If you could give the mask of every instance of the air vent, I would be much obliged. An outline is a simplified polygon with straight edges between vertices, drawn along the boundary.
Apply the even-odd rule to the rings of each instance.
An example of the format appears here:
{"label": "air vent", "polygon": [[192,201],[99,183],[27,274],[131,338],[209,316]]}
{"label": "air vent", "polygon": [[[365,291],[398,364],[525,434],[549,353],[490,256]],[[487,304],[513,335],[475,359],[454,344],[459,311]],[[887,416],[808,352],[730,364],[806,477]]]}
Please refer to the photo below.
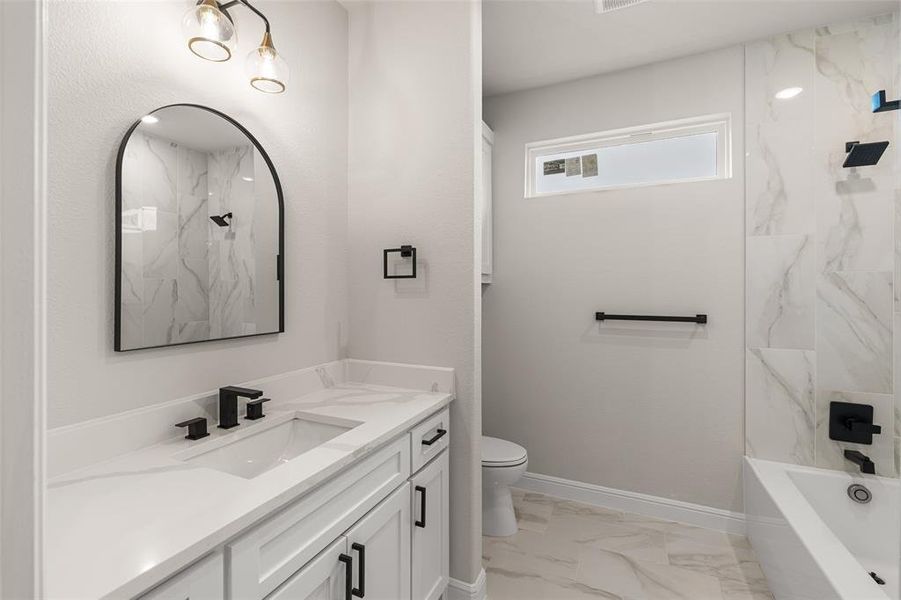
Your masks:
{"label": "air vent", "polygon": [[596,7],[596,11],[601,14],[617,10],[639,4],[648,0],[595,0]]}

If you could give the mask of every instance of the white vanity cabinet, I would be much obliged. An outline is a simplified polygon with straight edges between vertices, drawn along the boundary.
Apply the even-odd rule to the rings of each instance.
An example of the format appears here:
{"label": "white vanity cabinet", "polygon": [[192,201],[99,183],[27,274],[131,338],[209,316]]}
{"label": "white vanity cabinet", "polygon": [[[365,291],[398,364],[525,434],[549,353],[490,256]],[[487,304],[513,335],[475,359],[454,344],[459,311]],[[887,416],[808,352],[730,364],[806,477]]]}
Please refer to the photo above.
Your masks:
{"label": "white vanity cabinet", "polygon": [[[350,600],[354,597],[364,597],[373,600],[387,600],[406,599],[410,598],[410,523],[409,484],[405,483],[349,530],[280,586],[266,600]],[[352,591],[348,598],[348,582]]]}
{"label": "white vanity cabinet", "polygon": [[353,571],[353,564],[351,558],[347,553],[347,538],[342,536],[303,568],[292,576],[275,592],[269,596],[269,600],[344,600],[347,594],[346,585],[348,573]]}
{"label": "white vanity cabinet", "polygon": [[342,472],[227,542],[223,548],[145,595],[140,600],[349,600],[365,596],[366,600],[436,600],[444,594],[448,581],[448,524],[449,516],[448,463],[449,412],[446,408],[428,418],[378,450],[345,468]]}
{"label": "white vanity cabinet", "polygon": [[448,451],[444,452],[411,478],[413,527],[412,540],[412,600],[437,600],[444,592],[449,580],[449,464]]}
{"label": "white vanity cabinet", "polygon": [[409,483],[406,483],[359,522],[347,533],[348,545],[354,563],[353,587],[359,590],[359,596],[371,600],[410,599],[411,574],[410,550],[411,544],[411,531]]}
{"label": "white vanity cabinet", "polygon": [[223,576],[224,564],[222,552],[217,552],[212,555],[199,561],[190,567],[141,597],[141,600],[221,600],[225,597]]}
{"label": "white vanity cabinet", "polygon": [[410,472],[409,446],[406,437],[397,440],[351,467],[225,546],[230,569],[226,578],[232,598],[236,600],[260,600],[268,595],[349,529],[408,479]]}

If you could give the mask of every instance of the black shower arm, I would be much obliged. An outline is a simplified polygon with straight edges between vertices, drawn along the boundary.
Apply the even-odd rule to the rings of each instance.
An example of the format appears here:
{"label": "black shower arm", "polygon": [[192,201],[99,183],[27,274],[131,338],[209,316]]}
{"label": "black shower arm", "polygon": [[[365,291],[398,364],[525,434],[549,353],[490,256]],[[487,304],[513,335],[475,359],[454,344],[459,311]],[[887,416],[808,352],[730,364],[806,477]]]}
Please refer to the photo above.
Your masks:
{"label": "black shower arm", "polygon": [[236,5],[243,5],[256,14],[265,24],[265,29],[266,33],[270,33],[270,23],[263,13],[254,7],[246,0],[231,0],[231,1],[220,5],[220,9],[226,10]]}

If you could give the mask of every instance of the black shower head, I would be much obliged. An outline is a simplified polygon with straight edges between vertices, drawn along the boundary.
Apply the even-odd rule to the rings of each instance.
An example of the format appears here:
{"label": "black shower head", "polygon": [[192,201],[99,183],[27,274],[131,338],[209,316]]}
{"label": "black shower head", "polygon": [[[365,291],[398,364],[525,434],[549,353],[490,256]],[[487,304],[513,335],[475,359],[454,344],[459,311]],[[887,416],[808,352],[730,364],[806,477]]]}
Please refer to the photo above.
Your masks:
{"label": "black shower head", "polygon": [[846,168],[876,165],[879,161],[889,145],[888,141],[869,143],[860,143],[855,141],[846,143],[845,149],[848,155],[842,167]]}
{"label": "black shower head", "polygon": [[216,215],[210,216],[210,219],[220,227],[228,227],[233,215],[229,212],[220,216]]}

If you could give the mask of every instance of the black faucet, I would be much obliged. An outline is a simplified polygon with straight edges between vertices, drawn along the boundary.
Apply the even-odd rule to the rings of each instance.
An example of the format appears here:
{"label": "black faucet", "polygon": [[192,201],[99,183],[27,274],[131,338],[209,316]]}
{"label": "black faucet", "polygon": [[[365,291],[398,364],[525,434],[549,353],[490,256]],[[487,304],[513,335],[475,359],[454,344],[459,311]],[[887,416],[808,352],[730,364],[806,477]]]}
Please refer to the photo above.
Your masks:
{"label": "black faucet", "polygon": [[239,425],[238,418],[238,397],[243,397],[251,399],[259,398],[263,393],[262,391],[234,386],[227,386],[219,389],[219,428],[229,429]]}
{"label": "black faucet", "polygon": [[869,457],[856,450],[846,450],[844,452],[844,457],[848,460],[860,466],[860,472],[867,474],[875,474],[875,465]]}

